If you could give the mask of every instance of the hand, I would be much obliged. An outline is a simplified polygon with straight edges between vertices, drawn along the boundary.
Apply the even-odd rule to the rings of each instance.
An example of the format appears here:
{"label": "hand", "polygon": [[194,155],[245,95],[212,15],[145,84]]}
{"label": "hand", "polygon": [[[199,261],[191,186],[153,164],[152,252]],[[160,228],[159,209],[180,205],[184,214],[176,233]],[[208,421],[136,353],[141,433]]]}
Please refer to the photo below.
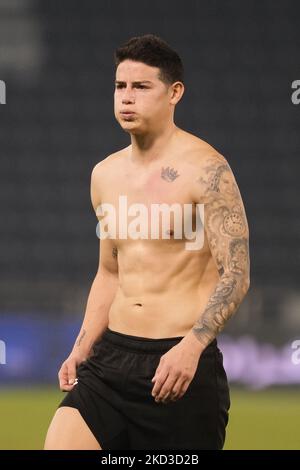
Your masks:
{"label": "hand", "polygon": [[72,352],[69,356],[63,363],[60,369],[58,374],[60,390],[69,392],[77,383],[76,378],[76,372],[77,368],[87,357],[81,354]]}
{"label": "hand", "polygon": [[152,380],[155,384],[152,390],[152,396],[156,397],[154,401],[166,403],[170,401],[176,401],[184,395],[195,374],[203,347],[192,331],[191,330],[183,339],[160,358],[160,361]]}

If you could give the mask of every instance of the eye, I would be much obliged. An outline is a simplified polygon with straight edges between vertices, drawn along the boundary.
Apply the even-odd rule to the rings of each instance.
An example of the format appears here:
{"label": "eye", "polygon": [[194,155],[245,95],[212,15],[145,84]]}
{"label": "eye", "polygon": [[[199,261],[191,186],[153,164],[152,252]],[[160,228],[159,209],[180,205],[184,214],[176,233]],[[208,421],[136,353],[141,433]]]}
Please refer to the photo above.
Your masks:
{"label": "eye", "polygon": [[[149,88],[148,87],[143,85],[135,85],[136,88],[145,89]],[[115,86],[117,89],[124,88],[124,85],[122,84],[116,84]]]}

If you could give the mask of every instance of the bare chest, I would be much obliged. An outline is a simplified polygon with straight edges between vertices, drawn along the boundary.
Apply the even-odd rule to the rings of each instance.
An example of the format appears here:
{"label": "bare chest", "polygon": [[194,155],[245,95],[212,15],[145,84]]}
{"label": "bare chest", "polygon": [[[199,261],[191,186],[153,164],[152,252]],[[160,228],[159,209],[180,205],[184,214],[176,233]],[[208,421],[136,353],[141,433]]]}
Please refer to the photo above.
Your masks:
{"label": "bare chest", "polygon": [[[110,232],[111,238],[119,239],[170,239],[182,241],[196,237],[196,231],[201,227],[201,209],[192,201],[191,185],[194,175],[192,169],[182,166],[175,166],[166,164],[162,166],[158,166],[147,171],[135,171],[125,168],[116,175],[114,175],[107,181],[102,189],[102,215],[105,216],[106,230]],[[112,222],[108,228],[108,214]]]}
{"label": "bare chest", "polygon": [[106,183],[102,199],[108,202],[115,203],[120,195],[126,196],[131,203],[139,203],[147,205],[152,204],[170,204],[177,203],[182,204],[191,202],[190,189],[190,185],[192,176],[191,172],[183,167],[176,167],[169,165],[164,165],[142,171],[134,171],[126,168]]}

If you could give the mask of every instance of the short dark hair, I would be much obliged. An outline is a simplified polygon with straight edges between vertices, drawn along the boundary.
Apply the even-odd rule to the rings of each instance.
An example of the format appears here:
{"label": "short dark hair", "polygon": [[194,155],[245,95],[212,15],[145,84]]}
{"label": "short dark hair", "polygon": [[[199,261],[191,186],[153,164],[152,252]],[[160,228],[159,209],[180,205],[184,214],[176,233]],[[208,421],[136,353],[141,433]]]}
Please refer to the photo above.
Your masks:
{"label": "short dark hair", "polygon": [[141,36],[133,37],[116,49],[114,55],[116,68],[122,62],[127,59],[144,63],[150,66],[158,67],[160,69],[159,78],[162,81],[166,84],[169,85],[177,81],[183,82],[184,76],[184,69],[180,56],[161,38],[152,34],[148,34]]}

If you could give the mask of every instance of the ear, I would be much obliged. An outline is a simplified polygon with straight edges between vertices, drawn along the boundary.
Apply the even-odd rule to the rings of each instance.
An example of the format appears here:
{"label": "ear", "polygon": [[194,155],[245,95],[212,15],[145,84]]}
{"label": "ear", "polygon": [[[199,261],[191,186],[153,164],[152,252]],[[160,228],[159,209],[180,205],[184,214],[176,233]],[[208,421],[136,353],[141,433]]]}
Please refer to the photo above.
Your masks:
{"label": "ear", "polygon": [[175,105],[179,102],[181,98],[184,93],[185,87],[184,89],[184,84],[181,82],[179,81],[172,84],[171,89],[171,98],[170,103],[174,105]]}

